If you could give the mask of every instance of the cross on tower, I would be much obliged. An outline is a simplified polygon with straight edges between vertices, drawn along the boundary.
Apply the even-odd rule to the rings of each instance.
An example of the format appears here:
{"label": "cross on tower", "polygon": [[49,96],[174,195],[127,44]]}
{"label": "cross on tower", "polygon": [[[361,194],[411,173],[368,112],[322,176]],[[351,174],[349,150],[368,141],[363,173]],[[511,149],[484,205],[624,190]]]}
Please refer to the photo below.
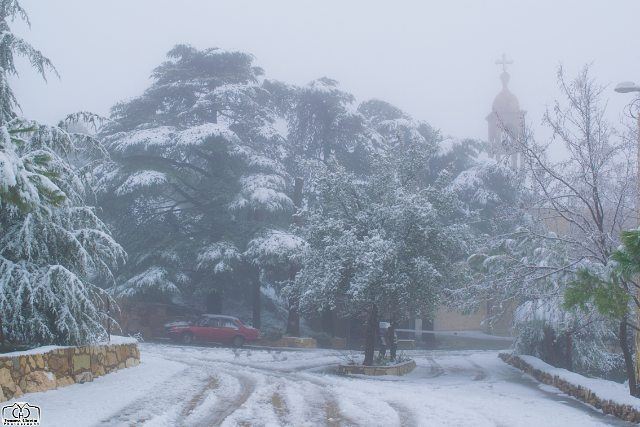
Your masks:
{"label": "cross on tower", "polygon": [[503,73],[507,71],[507,65],[509,65],[513,64],[513,60],[509,59],[508,58],[505,53],[503,53],[500,59],[496,60],[495,63],[497,65],[501,65],[503,69]]}

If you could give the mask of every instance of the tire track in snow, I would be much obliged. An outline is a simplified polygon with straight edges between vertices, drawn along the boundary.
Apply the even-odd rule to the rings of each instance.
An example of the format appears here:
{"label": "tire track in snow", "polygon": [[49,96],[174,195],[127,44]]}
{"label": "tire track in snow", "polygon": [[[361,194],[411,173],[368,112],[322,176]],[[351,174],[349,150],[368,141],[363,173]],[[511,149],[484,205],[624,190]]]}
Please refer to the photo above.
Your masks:
{"label": "tire track in snow", "polygon": [[[312,359],[297,367],[265,366],[259,362],[245,363],[233,360],[217,360],[206,355],[196,354],[181,350],[178,359],[163,353],[164,358],[194,365],[212,368],[220,375],[228,375],[236,379],[239,385],[228,398],[219,388],[216,392],[217,397],[213,411],[208,407],[207,416],[198,418],[206,421],[206,425],[261,425],[269,422],[265,419],[257,420],[256,415],[260,410],[269,408],[270,415],[277,424],[295,426],[304,423],[335,427],[367,425],[353,420],[346,416],[340,407],[345,397],[351,405],[361,406],[369,398],[359,390],[353,390],[348,394],[357,393],[352,396],[342,396],[339,404],[333,383],[313,371],[332,366],[331,362],[318,363]],[[416,426],[415,414],[400,404],[380,397],[379,402],[394,413],[402,426]],[[431,377],[439,376],[444,373],[444,369],[431,357]],[[375,401],[373,406],[368,409],[375,411]],[[238,373],[239,368],[243,369],[243,374]],[[200,401],[195,395],[192,400]],[[296,397],[291,401],[292,393]],[[202,410],[197,411],[202,414]]]}
{"label": "tire track in snow", "polygon": [[286,401],[282,394],[281,386],[279,384],[276,389],[272,394],[271,399],[271,403],[277,416],[280,421],[281,425],[286,425],[289,412]]}
{"label": "tire track in snow", "polygon": [[201,406],[206,399],[207,398],[207,394],[211,392],[219,386],[219,381],[217,377],[211,376],[203,387],[194,395],[190,399],[183,408],[181,413],[182,417],[186,418],[190,416],[194,411],[197,407]]}
{"label": "tire track in snow", "polygon": [[185,396],[189,396],[189,392],[193,389],[193,382],[197,383],[206,382],[206,379],[210,377],[206,371],[191,367],[186,370],[169,378],[158,386],[158,392],[151,397],[147,397],[139,399],[129,404],[120,410],[116,416],[101,421],[98,425],[105,426],[120,426],[127,425],[134,426],[141,425],[153,419],[168,413],[176,409],[176,403],[184,401]]}
{"label": "tire track in snow", "polygon": [[[327,389],[327,383],[319,380],[306,377],[302,378],[300,374],[333,365],[327,362],[309,364],[296,368],[266,368],[258,363],[245,363],[233,361],[221,361],[201,356],[188,355],[178,358],[164,355],[165,358],[186,363],[210,366],[214,365],[223,372],[236,378],[240,381],[241,395],[231,399],[226,399],[222,397],[216,406],[222,408],[214,412],[212,425],[220,425],[245,404],[256,390],[256,381],[251,379],[247,376],[238,375],[235,368],[243,368],[247,373],[264,376],[273,381],[284,379],[296,383],[303,381],[319,390],[323,400],[317,409],[324,414],[325,425],[334,426],[352,426],[357,424],[343,415],[335,398]],[[279,416],[276,407],[273,411]],[[296,423],[289,423],[290,426]]]}
{"label": "tire track in snow", "polygon": [[487,372],[478,364],[472,360],[470,356],[464,356],[464,360],[470,364],[476,371],[476,373],[472,379],[474,381],[480,381],[485,380],[488,376]]}
{"label": "tire track in snow", "polygon": [[403,427],[417,427],[418,425],[417,421],[414,414],[405,406],[399,404],[395,402],[388,401],[387,404],[393,408],[396,412],[400,420],[400,425]]}
{"label": "tire track in snow", "polygon": [[[217,401],[213,409],[208,411],[207,424],[216,426],[220,425],[230,416],[246,403],[256,389],[256,381],[247,375],[242,374],[238,374],[236,368],[241,365],[223,361],[218,362],[208,358],[195,356],[190,354],[185,354],[180,357],[164,355],[165,359],[186,363],[192,366],[215,371],[219,375],[227,375],[237,382],[237,390],[234,394],[216,393]],[[204,399],[196,399],[196,404],[189,410],[192,412],[196,410],[198,404],[202,404]],[[228,392],[230,387],[225,387],[225,392]],[[217,391],[221,391],[219,387]]]}
{"label": "tire track in snow", "polygon": [[211,418],[207,420],[210,425],[216,426],[220,425],[229,417],[245,404],[250,397],[254,392],[256,388],[256,381],[246,376],[225,372],[234,377],[239,383],[239,391],[236,395],[230,396],[221,395],[215,409],[210,414]]}
{"label": "tire track in snow", "polygon": [[428,377],[433,378],[438,377],[444,374],[445,372],[444,368],[442,368],[442,366],[438,364],[433,356],[434,355],[430,355],[426,357],[426,359],[429,363],[430,372],[430,376]]}

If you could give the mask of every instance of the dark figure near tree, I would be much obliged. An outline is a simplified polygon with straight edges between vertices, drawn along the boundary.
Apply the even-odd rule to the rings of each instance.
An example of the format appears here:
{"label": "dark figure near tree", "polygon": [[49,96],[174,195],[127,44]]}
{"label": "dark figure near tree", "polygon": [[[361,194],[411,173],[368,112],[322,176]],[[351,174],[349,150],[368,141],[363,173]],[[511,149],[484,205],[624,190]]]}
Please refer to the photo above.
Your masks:
{"label": "dark figure near tree", "polygon": [[382,359],[386,357],[386,353],[387,347],[390,351],[390,359],[395,361],[397,349],[397,337],[395,331],[395,327],[394,323],[384,322],[380,322],[379,327],[379,358]]}

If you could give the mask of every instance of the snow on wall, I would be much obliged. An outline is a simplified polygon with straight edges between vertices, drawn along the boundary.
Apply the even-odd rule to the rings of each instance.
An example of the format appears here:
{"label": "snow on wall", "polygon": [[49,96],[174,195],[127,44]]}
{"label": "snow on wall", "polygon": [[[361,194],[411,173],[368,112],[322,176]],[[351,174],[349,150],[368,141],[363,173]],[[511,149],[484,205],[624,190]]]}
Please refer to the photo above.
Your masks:
{"label": "snow on wall", "polygon": [[545,384],[551,385],[572,396],[592,406],[601,410],[606,414],[613,415],[624,420],[639,423],[640,419],[640,399],[631,396],[627,387],[623,384],[596,378],[589,378],[565,369],[554,367],[533,356],[502,353],[499,356],[502,360],[532,376],[539,381]]}
{"label": "snow on wall", "polygon": [[140,355],[136,339],[113,336],[111,342],[79,347],[64,347],[52,346],[42,347],[26,351],[0,354],[0,402],[21,396],[26,393],[45,391],[74,384],[91,381],[95,378],[120,369],[136,366],[140,363]]}

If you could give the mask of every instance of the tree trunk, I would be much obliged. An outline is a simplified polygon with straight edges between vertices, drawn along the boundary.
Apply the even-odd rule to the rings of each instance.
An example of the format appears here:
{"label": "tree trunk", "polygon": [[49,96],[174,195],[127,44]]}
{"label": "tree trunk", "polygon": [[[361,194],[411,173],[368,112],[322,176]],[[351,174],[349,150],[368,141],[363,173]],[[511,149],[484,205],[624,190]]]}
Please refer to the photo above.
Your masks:
{"label": "tree trunk", "polygon": [[[108,296],[106,302],[107,308],[106,306],[107,316],[107,328],[108,342],[110,342],[111,336],[111,303],[109,298]],[[1,334],[2,336],[1,319],[0,321],[0,344],[2,343]]]}
{"label": "tree trunk", "polygon": [[626,315],[621,321],[619,327],[619,342],[623,353],[625,364],[625,368],[627,375],[630,394],[635,397],[639,397],[636,381],[634,364],[633,357],[629,347]]}
{"label": "tree trunk", "polygon": [[259,279],[254,282],[253,287],[253,314],[252,318],[253,322],[253,327],[257,329],[261,329],[261,285]]}
{"label": "tree trunk", "polygon": [[572,355],[573,345],[572,334],[567,332],[565,335],[566,351],[565,357],[565,361],[566,369],[572,371],[573,371],[573,359]]}
{"label": "tree trunk", "polygon": [[322,331],[332,337],[336,336],[335,335],[334,311],[335,310],[326,309],[322,311],[321,320]]}
{"label": "tree trunk", "polygon": [[377,314],[377,307],[373,303],[368,313],[366,334],[365,337],[365,356],[363,364],[366,366],[370,366],[373,365],[375,346],[377,338],[379,328]]}
{"label": "tree trunk", "polygon": [[[296,337],[300,337],[300,319],[298,299],[296,296],[289,298],[288,316],[286,328],[287,335]],[[303,189],[304,179],[300,177],[296,177],[294,181],[294,186],[293,201],[295,209],[292,219],[292,221],[296,226],[300,226],[302,222],[300,211],[302,207]],[[300,267],[292,263],[289,269],[289,280],[292,284]]]}
{"label": "tree trunk", "polygon": [[300,211],[302,208],[303,191],[304,179],[300,177],[296,177],[294,181],[294,188],[293,199],[292,199],[295,209],[292,219],[293,223],[297,226],[302,226],[302,217]]}
{"label": "tree trunk", "polygon": [[[297,296],[290,296],[288,303],[288,315],[286,329],[287,336],[300,337],[300,325],[299,304],[299,300]],[[298,270],[296,266],[292,265],[289,272],[289,279],[291,283],[294,281]]]}
{"label": "tree trunk", "polygon": [[300,318],[298,309],[298,305],[297,301],[292,297],[289,301],[289,306],[287,324],[286,332],[288,336],[299,337],[300,335]]}
{"label": "tree trunk", "polygon": [[4,343],[3,325],[2,322],[2,317],[0,314],[0,345],[1,347]]}

